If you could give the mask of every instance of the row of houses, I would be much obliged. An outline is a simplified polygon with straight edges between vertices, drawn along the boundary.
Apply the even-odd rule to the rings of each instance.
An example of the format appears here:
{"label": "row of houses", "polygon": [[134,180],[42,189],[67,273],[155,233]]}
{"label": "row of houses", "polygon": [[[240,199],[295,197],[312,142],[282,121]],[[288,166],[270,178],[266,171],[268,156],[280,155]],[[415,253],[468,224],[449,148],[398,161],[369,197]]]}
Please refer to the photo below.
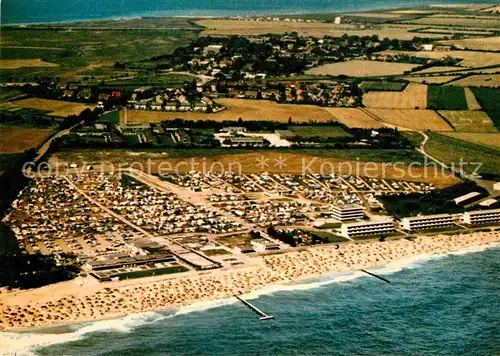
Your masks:
{"label": "row of houses", "polygon": [[189,111],[206,112],[212,110],[215,103],[209,98],[205,96],[193,98],[184,87],[177,89],[169,90],[153,97],[136,100],[137,98],[128,101],[127,103],[129,108],[140,110],[167,111],[178,111],[185,112]]}

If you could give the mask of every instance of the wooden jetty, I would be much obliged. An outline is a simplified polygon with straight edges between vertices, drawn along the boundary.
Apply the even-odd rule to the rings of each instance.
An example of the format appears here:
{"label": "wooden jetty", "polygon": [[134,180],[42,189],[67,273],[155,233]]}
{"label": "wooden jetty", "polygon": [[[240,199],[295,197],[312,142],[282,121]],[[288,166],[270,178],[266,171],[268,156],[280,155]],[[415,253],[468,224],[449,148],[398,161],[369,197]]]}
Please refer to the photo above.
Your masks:
{"label": "wooden jetty", "polygon": [[260,316],[260,320],[265,320],[274,319],[274,316],[266,314],[256,307],[250,303],[239,296],[237,295],[234,296],[239,300],[246,306],[258,315]]}
{"label": "wooden jetty", "polygon": [[390,284],[391,282],[388,280],[382,277],[370,272],[363,269],[359,270],[369,275],[379,279],[385,282]]}

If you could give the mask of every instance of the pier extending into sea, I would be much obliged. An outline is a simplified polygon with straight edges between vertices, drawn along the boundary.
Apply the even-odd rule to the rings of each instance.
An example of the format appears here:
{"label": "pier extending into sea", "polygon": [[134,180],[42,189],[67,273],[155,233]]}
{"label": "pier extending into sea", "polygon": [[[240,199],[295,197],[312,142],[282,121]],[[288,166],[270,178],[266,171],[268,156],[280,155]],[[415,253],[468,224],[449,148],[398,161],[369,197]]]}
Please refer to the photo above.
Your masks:
{"label": "pier extending into sea", "polygon": [[235,297],[239,300],[246,306],[258,315],[260,316],[260,320],[265,320],[274,319],[274,316],[265,314],[265,313],[247,301],[242,298],[242,297],[235,295]]}

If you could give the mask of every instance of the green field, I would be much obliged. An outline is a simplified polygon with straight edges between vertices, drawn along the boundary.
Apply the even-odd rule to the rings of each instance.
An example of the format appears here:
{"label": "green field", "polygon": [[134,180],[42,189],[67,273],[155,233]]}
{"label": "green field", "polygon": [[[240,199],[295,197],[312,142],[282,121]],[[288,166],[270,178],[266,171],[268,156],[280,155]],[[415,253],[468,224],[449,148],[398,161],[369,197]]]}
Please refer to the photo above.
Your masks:
{"label": "green field", "polygon": [[6,101],[10,99],[15,98],[24,94],[22,91],[22,90],[15,88],[1,88],[0,93],[0,101]]}
{"label": "green field", "polygon": [[407,194],[387,195],[380,198],[389,215],[399,218],[423,214],[425,215],[443,213],[458,213],[463,212],[464,208],[456,204],[452,199],[472,192],[476,192],[488,195],[484,188],[478,187],[476,183],[472,182],[463,182],[446,188],[437,190],[427,194],[413,193]]}
{"label": "green field", "polygon": [[199,31],[196,27],[175,29],[163,28],[139,29],[105,29],[73,28],[69,30],[65,28],[36,28],[32,27],[22,28],[11,27],[2,29],[2,42],[9,43],[0,47],[3,59],[16,59],[41,58],[48,62],[59,64],[59,67],[36,68],[23,68],[12,70],[0,70],[0,76],[4,82],[14,79],[18,81],[33,81],[45,76],[57,76],[63,73],[65,78],[79,80],[83,79],[79,76],[122,76],[127,74],[126,70],[112,67],[116,62],[127,63],[134,63],[134,70],[153,65],[146,62],[139,62],[153,57],[171,53],[177,47],[185,45],[198,36]]}
{"label": "green field", "polygon": [[128,85],[136,87],[143,85],[165,86],[174,87],[178,87],[182,86],[187,82],[191,82],[197,78],[189,75],[177,74],[168,74],[166,75],[141,76],[125,79],[119,79],[110,81],[106,81],[104,86],[100,87],[104,87],[108,86],[113,88],[119,85],[127,86]]}
{"label": "green field", "polygon": [[500,89],[488,88],[471,88],[471,89],[484,111],[493,111],[500,112]]}
{"label": "green field", "polygon": [[107,122],[113,124],[119,124],[120,118],[120,110],[116,110],[114,111],[108,112],[101,115],[98,121],[99,122]]}
{"label": "green field", "polygon": [[[426,151],[431,155],[449,165],[453,162],[458,169],[461,158],[465,162],[480,162],[481,166],[479,170],[479,174],[498,174],[500,171],[500,150],[493,148],[475,144],[470,142],[460,140],[442,135],[437,133],[429,132],[428,134],[430,138],[426,145]],[[463,170],[472,174],[477,165],[473,164],[464,164]]]}
{"label": "green field", "polygon": [[488,88],[470,88],[483,109],[493,121],[497,129],[500,130],[500,89]]}
{"label": "green field", "polygon": [[464,88],[460,87],[446,86],[442,86],[430,85],[428,88],[428,101],[427,106],[431,109],[456,110],[468,110],[468,106],[464,90]]}
{"label": "green field", "polygon": [[362,90],[366,92],[371,91],[401,91],[406,87],[407,83],[397,82],[389,82],[369,81],[363,81],[359,86]]}
{"label": "green field", "polygon": [[317,137],[323,139],[334,138],[349,137],[352,135],[347,132],[340,126],[294,126],[289,129],[294,132],[299,138],[313,138]]}

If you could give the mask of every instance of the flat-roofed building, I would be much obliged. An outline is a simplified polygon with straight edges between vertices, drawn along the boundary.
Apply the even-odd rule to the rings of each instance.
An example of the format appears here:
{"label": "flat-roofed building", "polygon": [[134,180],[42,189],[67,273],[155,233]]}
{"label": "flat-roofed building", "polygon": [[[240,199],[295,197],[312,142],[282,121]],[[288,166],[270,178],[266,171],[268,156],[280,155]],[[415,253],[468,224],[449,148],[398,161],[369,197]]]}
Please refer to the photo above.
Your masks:
{"label": "flat-roofed building", "polygon": [[450,226],[454,225],[454,217],[450,214],[435,214],[433,215],[420,216],[403,218],[401,222],[401,226],[406,230],[436,229]]}
{"label": "flat-roofed building", "polygon": [[458,197],[454,199],[455,204],[460,205],[466,205],[481,198],[481,194],[477,192],[472,192],[459,197]]}
{"label": "flat-roofed building", "polygon": [[345,221],[362,219],[364,216],[364,210],[362,206],[355,204],[346,204],[342,205],[337,205],[332,208],[331,214],[333,218],[339,221]]}
{"label": "flat-roofed building", "polygon": [[467,224],[473,225],[474,224],[491,224],[500,222],[500,209],[493,209],[491,210],[481,210],[465,212],[462,216],[462,221]]}
{"label": "flat-roofed building", "polygon": [[394,221],[387,219],[386,220],[374,221],[365,222],[365,221],[354,223],[342,224],[341,230],[341,234],[346,237],[361,236],[378,235],[389,234],[395,232],[395,228]]}

